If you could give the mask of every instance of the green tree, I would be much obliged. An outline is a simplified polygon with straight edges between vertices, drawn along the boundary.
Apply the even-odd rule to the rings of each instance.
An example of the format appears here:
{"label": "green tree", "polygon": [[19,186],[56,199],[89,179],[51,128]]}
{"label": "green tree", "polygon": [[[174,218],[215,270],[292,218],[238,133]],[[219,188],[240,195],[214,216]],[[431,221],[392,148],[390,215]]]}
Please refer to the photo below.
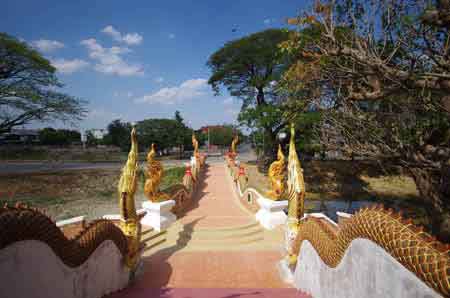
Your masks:
{"label": "green tree", "polygon": [[208,82],[216,93],[219,94],[221,86],[226,87],[231,95],[242,99],[243,104],[239,116],[239,122],[251,128],[263,128],[265,136],[264,156],[260,160],[265,166],[276,157],[276,134],[286,126],[287,121],[283,115],[285,110],[276,86],[288,64],[288,58],[279,51],[278,45],[289,38],[289,31],[277,29],[269,29],[227,43],[220,49],[211,55],[207,63],[212,72]]}
{"label": "green tree", "polygon": [[39,139],[43,145],[68,145],[73,143],[77,143],[81,141],[81,133],[75,130],[60,129],[48,128],[44,128],[39,131]]}
{"label": "green tree", "polygon": [[175,139],[175,143],[179,150],[180,155],[180,159],[183,155],[183,151],[184,153],[185,148],[189,148],[192,147],[191,140],[192,130],[187,127],[184,123],[184,119],[182,117],[180,112],[176,110],[174,118],[176,125],[174,132],[173,130],[173,135]]}
{"label": "green tree", "polygon": [[58,120],[71,122],[80,120],[84,117],[86,112],[85,107],[86,102],[66,94],[55,91],[55,88],[63,86],[54,75],[56,70],[51,63],[28,45],[5,33],[0,33],[0,133],[8,132],[11,128],[29,123],[33,121],[41,121]]}
{"label": "green tree", "polygon": [[325,125],[344,143],[341,147],[352,154],[357,154],[376,159],[381,163],[394,163],[410,173],[423,199],[427,204],[432,231],[447,243],[450,239],[450,59],[448,47],[450,22],[450,0],[421,1],[417,0],[408,1],[406,6],[404,1],[324,0],[316,3],[313,11],[302,14],[299,18],[291,19],[289,23],[298,25],[298,32],[281,47],[299,58],[285,75],[288,92],[314,91],[316,103],[323,108],[322,116]]}
{"label": "green tree", "polygon": [[187,142],[190,142],[192,131],[177,120],[173,119],[146,119],[137,123],[137,130],[142,148],[149,148],[152,143],[156,144],[158,150],[164,151],[173,147],[185,146]]}
{"label": "green tree", "polygon": [[119,119],[115,119],[109,124],[107,128],[108,133],[104,137],[104,141],[106,145],[112,145],[120,147],[122,151],[128,151],[131,145],[129,136],[131,132],[131,124],[127,122],[123,122]]}

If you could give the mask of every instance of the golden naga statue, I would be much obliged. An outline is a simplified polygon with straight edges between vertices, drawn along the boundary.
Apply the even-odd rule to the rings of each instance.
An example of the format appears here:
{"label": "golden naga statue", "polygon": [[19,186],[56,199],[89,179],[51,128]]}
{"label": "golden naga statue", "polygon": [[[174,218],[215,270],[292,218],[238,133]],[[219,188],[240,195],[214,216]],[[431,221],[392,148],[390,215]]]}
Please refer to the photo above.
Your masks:
{"label": "golden naga statue", "polygon": [[238,134],[236,134],[233,139],[232,141],[231,148],[231,154],[232,152],[233,156],[236,156],[237,155],[236,146],[239,141],[239,139]]}
{"label": "golden naga statue", "polygon": [[288,263],[292,265],[296,263],[297,256],[293,249],[294,243],[298,233],[300,220],[304,215],[304,209],[305,187],[303,172],[296,150],[295,141],[295,129],[294,124],[291,124],[291,131],[288,161],[288,175],[287,184],[288,188],[287,192],[288,202],[288,218],[287,220],[288,228],[286,236],[287,254],[288,252],[287,259]]}
{"label": "golden naga statue", "polygon": [[131,147],[126,164],[123,168],[122,171],[118,186],[119,200],[119,206],[121,218],[120,226],[123,232],[128,237],[128,251],[125,262],[128,267],[132,269],[136,268],[139,257],[139,251],[141,232],[141,227],[139,219],[136,212],[134,197],[136,191],[137,185],[138,161],[138,147],[136,129],[133,127],[131,134]]}
{"label": "golden naga statue", "polygon": [[155,160],[156,152],[154,143],[151,144],[151,149],[147,155],[147,178],[145,182],[144,188],[144,192],[148,199],[152,202],[161,202],[169,199],[169,195],[160,192],[159,187],[163,176],[164,170],[162,165],[160,161]]}
{"label": "golden naga statue", "polygon": [[192,136],[192,142],[194,150],[194,156],[197,157],[199,153],[198,146],[199,148],[199,144],[196,138],[195,133],[193,133]]}
{"label": "golden naga statue", "polygon": [[271,190],[267,194],[268,198],[275,200],[279,200],[284,193],[285,189],[285,157],[281,148],[281,145],[279,144],[277,156],[277,160],[272,163],[269,168],[268,173],[269,178],[271,185]]}

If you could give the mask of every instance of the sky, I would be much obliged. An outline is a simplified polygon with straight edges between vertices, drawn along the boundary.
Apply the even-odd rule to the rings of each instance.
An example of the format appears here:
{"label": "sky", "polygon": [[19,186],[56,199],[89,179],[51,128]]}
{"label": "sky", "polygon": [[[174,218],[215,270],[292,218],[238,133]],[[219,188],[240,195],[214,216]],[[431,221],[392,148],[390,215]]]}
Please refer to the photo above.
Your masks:
{"label": "sky", "polygon": [[[41,52],[57,69],[57,76],[64,85],[61,91],[88,101],[88,113],[85,119],[71,128],[80,129],[104,128],[114,119],[132,122],[150,118],[172,118],[176,110],[180,111],[187,125],[195,129],[205,125],[235,123],[242,103],[238,99],[230,97],[226,90],[216,97],[207,82],[211,73],[206,64],[208,57],[227,42],[268,28],[285,27],[285,18],[295,16],[305,6],[304,2],[287,0],[276,1],[256,0],[227,1],[209,0],[163,0],[126,1],[112,0],[103,1],[23,0],[3,0],[0,30],[25,41]],[[36,127],[50,126],[60,127],[65,125],[58,123],[32,124]]]}

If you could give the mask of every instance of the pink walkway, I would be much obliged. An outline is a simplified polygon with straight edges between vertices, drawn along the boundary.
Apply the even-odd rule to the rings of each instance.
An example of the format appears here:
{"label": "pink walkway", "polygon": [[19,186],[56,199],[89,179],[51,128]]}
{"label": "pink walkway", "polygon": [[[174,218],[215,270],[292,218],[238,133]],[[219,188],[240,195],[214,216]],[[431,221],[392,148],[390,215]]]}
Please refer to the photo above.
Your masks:
{"label": "pink walkway", "polygon": [[[131,298],[157,297],[172,298],[228,298],[241,297],[256,298],[275,297],[279,298],[308,297],[285,284],[279,279],[276,264],[281,258],[280,252],[276,250],[257,250],[245,249],[231,250],[227,247],[221,247],[209,250],[183,250],[184,245],[176,245],[164,248],[150,256],[144,258],[144,272],[131,287],[109,297],[114,298],[124,297]],[[225,168],[222,164],[208,166],[204,183],[201,187],[193,206],[180,221],[186,226],[192,225],[194,229],[199,227],[210,229],[246,224],[254,221],[251,215],[246,212],[238,204],[232,192]]]}

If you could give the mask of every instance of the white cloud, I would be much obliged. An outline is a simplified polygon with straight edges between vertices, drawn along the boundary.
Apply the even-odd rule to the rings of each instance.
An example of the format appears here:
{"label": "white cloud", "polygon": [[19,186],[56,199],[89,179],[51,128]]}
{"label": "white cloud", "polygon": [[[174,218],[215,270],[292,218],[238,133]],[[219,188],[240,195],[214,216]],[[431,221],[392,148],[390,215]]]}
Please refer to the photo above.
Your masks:
{"label": "white cloud", "polygon": [[136,102],[145,103],[173,104],[182,102],[186,100],[201,96],[205,94],[205,89],[207,89],[207,79],[192,79],[184,82],[179,86],[163,88],[154,93],[136,99]]}
{"label": "white cloud", "polygon": [[143,75],[144,73],[142,66],[138,65],[132,65],[123,60],[122,55],[132,51],[128,48],[124,47],[120,47],[114,46],[110,48],[105,48],[98,43],[95,39],[91,38],[86,40],[81,41],[81,44],[85,46],[89,53],[90,58],[97,61],[94,67],[96,71],[107,74],[115,74],[121,76],[128,76]]}
{"label": "white cloud", "polygon": [[63,48],[65,45],[62,43],[58,41],[54,40],[39,39],[39,40],[32,41],[32,46],[33,46],[42,52],[47,53]]}
{"label": "white cloud", "polygon": [[153,80],[157,83],[161,83],[164,82],[164,78],[162,77],[158,77]]}
{"label": "white cloud", "polygon": [[128,33],[124,35],[113,27],[112,25],[109,25],[104,28],[100,31],[112,37],[115,41],[120,42],[122,42],[128,45],[138,45],[143,41],[143,37],[137,33]]}
{"label": "white cloud", "polygon": [[136,45],[141,43],[143,39],[143,37],[137,33],[129,33],[131,34],[127,34],[122,38],[125,43],[129,45]]}
{"label": "white cloud", "polygon": [[90,64],[89,63],[83,60],[79,59],[73,59],[71,60],[62,58],[58,58],[58,59],[51,60],[52,65],[60,72],[66,74],[70,74],[80,70],[88,66]]}
{"label": "white cloud", "polygon": [[168,36],[169,39],[175,39],[176,35],[172,33],[171,32]]}

